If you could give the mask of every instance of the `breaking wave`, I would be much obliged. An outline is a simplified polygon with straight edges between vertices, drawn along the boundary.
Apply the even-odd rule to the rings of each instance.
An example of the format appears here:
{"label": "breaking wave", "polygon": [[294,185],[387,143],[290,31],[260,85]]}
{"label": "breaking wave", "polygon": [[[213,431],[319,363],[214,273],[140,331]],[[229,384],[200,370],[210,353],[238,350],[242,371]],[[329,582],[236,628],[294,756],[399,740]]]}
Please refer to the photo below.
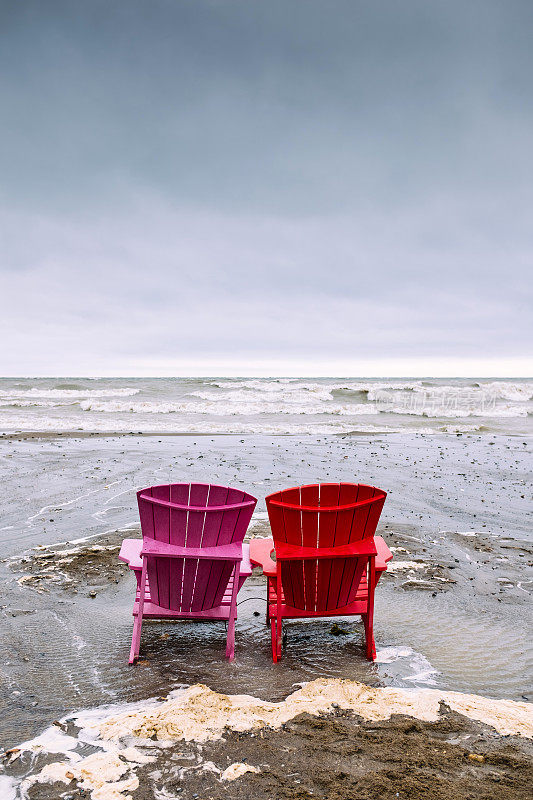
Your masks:
{"label": "breaking wave", "polygon": [[113,389],[66,389],[62,388],[48,389],[33,387],[32,388],[23,390],[0,390],[0,397],[4,397],[12,399],[37,398],[78,399],[90,397],[120,397],[133,396],[140,393],[141,389],[129,387]]}
{"label": "breaking wave", "polygon": [[301,378],[255,379],[182,379],[98,379],[70,382],[48,379],[0,379],[0,430],[58,430],[162,432],[309,433],[391,432],[396,430],[453,432],[494,430],[527,432],[527,416],[533,414],[533,381],[385,379],[375,380],[342,378],[310,379]]}

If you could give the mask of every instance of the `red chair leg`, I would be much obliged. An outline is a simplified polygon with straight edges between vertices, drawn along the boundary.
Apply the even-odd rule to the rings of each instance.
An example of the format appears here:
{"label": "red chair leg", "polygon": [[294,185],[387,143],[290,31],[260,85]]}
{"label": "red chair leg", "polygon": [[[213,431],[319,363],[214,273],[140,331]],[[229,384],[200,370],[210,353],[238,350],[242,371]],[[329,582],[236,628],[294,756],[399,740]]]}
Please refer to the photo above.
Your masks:
{"label": "red chair leg", "polygon": [[278,560],[277,564],[276,585],[276,622],[275,639],[276,657],[275,661],[279,661],[281,659],[282,649],[282,618],[281,609],[282,593],[281,570],[281,564]]}
{"label": "red chair leg", "polygon": [[366,655],[369,661],[375,661],[376,654],[375,643],[373,633],[373,626],[369,622],[367,614],[363,614],[362,619],[364,627],[365,635],[365,643]]}
{"label": "red chair leg", "polygon": [[366,650],[367,660],[374,661],[376,657],[375,643],[373,633],[374,594],[376,582],[375,557],[373,556],[369,558],[368,581],[368,613],[362,615],[365,628]]}
{"label": "red chair leg", "polygon": [[271,629],[271,636],[272,654],[273,662],[277,664],[278,658],[277,635],[277,621],[275,617],[272,617],[270,621]]}
{"label": "red chair leg", "polygon": [[265,623],[267,627],[270,623],[270,593],[271,579],[267,577],[267,591],[266,614]]}

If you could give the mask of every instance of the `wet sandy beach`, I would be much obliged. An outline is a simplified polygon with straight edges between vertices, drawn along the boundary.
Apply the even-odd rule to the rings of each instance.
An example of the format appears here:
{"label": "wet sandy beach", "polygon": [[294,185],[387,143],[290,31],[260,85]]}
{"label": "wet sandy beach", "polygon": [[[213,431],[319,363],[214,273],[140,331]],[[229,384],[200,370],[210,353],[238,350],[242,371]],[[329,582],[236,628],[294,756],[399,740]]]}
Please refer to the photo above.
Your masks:
{"label": "wet sandy beach", "polygon": [[[247,436],[65,438],[11,438],[1,442],[2,505],[0,582],[1,668],[4,687],[0,720],[0,742],[6,750],[41,732],[55,720],[79,709],[167,695],[173,689],[199,682],[225,693],[248,693],[272,702],[282,700],[300,683],[320,677],[347,678],[373,686],[436,687],[516,700],[532,700],[531,602],[533,549],[527,523],[527,480],[530,451],[525,439],[514,436],[393,434],[380,436],[287,437]],[[364,661],[360,623],[348,620],[289,623],[282,663],[271,664],[262,578],[254,575],[240,594],[235,663],[224,663],[224,627],[216,624],[146,624],[143,634],[140,665],[133,669],[126,665],[130,639],[133,578],[116,558],[122,537],[139,535],[134,490],[142,486],[164,481],[216,481],[246,488],[260,499],[250,535],[268,535],[263,497],[278,487],[333,479],[365,481],[388,490],[379,531],[394,550],[394,566],[379,585],[376,600],[377,664]],[[352,795],[335,794],[335,780],[327,797]]]}

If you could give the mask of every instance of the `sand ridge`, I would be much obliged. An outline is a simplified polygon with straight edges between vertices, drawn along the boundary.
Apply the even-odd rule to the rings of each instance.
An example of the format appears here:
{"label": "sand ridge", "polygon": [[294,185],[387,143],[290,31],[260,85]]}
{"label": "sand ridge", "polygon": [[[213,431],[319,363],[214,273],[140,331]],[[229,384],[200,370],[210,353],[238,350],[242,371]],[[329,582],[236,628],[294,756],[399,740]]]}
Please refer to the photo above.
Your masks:
{"label": "sand ridge", "polygon": [[395,714],[403,714],[427,721],[437,721],[441,701],[446,703],[451,709],[468,717],[491,726],[502,735],[519,735],[533,738],[533,703],[504,700],[496,700],[479,696],[435,689],[420,689],[414,690],[389,687],[370,687],[358,682],[342,679],[325,679],[319,678],[307,684],[279,703],[272,703],[247,695],[227,695],[216,692],[201,684],[196,684],[150,709],[127,712],[110,717],[100,724],[99,733],[103,739],[119,740],[128,735],[143,739],[205,741],[220,738],[226,729],[242,732],[267,726],[277,728],[301,713],[316,715],[330,711],[337,707],[352,711],[368,720],[384,720]]}
{"label": "sand ridge", "polygon": [[[385,722],[395,715],[412,717],[427,723],[438,722],[443,708],[492,727],[502,736],[512,735],[533,738],[533,703],[497,700],[480,696],[436,689],[404,689],[389,687],[371,687],[352,680],[319,678],[306,684],[278,703],[264,701],[250,695],[226,695],[199,684],[171,693],[167,699],[159,702],[145,701],[116,714],[107,708],[72,721],[82,726],[79,739],[100,749],[83,759],[73,748],[70,736],[64,736],[67,759],[46,764],[37,774],[30,775],[23,782],[24,791],[39,785],[62,783],[69,786],[73,780],[79,789],[90,792],[91,800],[130,800],[139,785],[138,768],[156,761],[156,751],[164,752],[178,741],[194,743],[200,749],[208,742],[224,742],[230,735],[280,729],[295,718],[329,719],[324,714],[352,712],[368,721]],[[263,770],[243,760],[225,767],[211,766],[220,781],[232,782],[251,772],[255,778]],[[59,740],[57,732],[48,748],[45,734],[21,746],[21,750],[59,752]]]}

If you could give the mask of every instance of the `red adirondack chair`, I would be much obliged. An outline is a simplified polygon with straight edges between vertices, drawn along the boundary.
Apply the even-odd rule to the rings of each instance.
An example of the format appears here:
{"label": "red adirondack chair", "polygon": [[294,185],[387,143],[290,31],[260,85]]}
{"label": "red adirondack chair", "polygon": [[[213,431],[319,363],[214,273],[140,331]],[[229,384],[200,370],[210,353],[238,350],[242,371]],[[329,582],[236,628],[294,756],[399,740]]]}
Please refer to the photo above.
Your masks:
{"label": "red adirondack chair", "polygon": [[[273,661],[281,658],[283,619],[354,615],[361,615],[364,624],[367,659],[375,660],[375,648],[373,629],[374,592],[376,584],[392,554],[381,537],[374,535],[386,496],[385,492],[377,488],[361,484],[337,483],[295,487],[272,494],[266,498],[266,502],[273,539],[252,540],[250,552],[252,563],[260,565],[267,578],[267,621],[271,626]],[[276,563],[270,558],[275,547]]]}
{"label": "red adirondack chair", "polygon": [[228,621],[226,657],[231,660],[234,656],[235,622],[237,614],[236,600],[238,591],[251,572],[249,546],[242,543],[257,502],[256,498],[240,490],[222,486],[195,483],[189,484],[180,483],[149,487],[137,493],[143,539],[125,539],[118,556],[136,573],[137,587],[133,611],[134,625],[129,664],[134,663],[138,657],[143,618],[222,620]]}

